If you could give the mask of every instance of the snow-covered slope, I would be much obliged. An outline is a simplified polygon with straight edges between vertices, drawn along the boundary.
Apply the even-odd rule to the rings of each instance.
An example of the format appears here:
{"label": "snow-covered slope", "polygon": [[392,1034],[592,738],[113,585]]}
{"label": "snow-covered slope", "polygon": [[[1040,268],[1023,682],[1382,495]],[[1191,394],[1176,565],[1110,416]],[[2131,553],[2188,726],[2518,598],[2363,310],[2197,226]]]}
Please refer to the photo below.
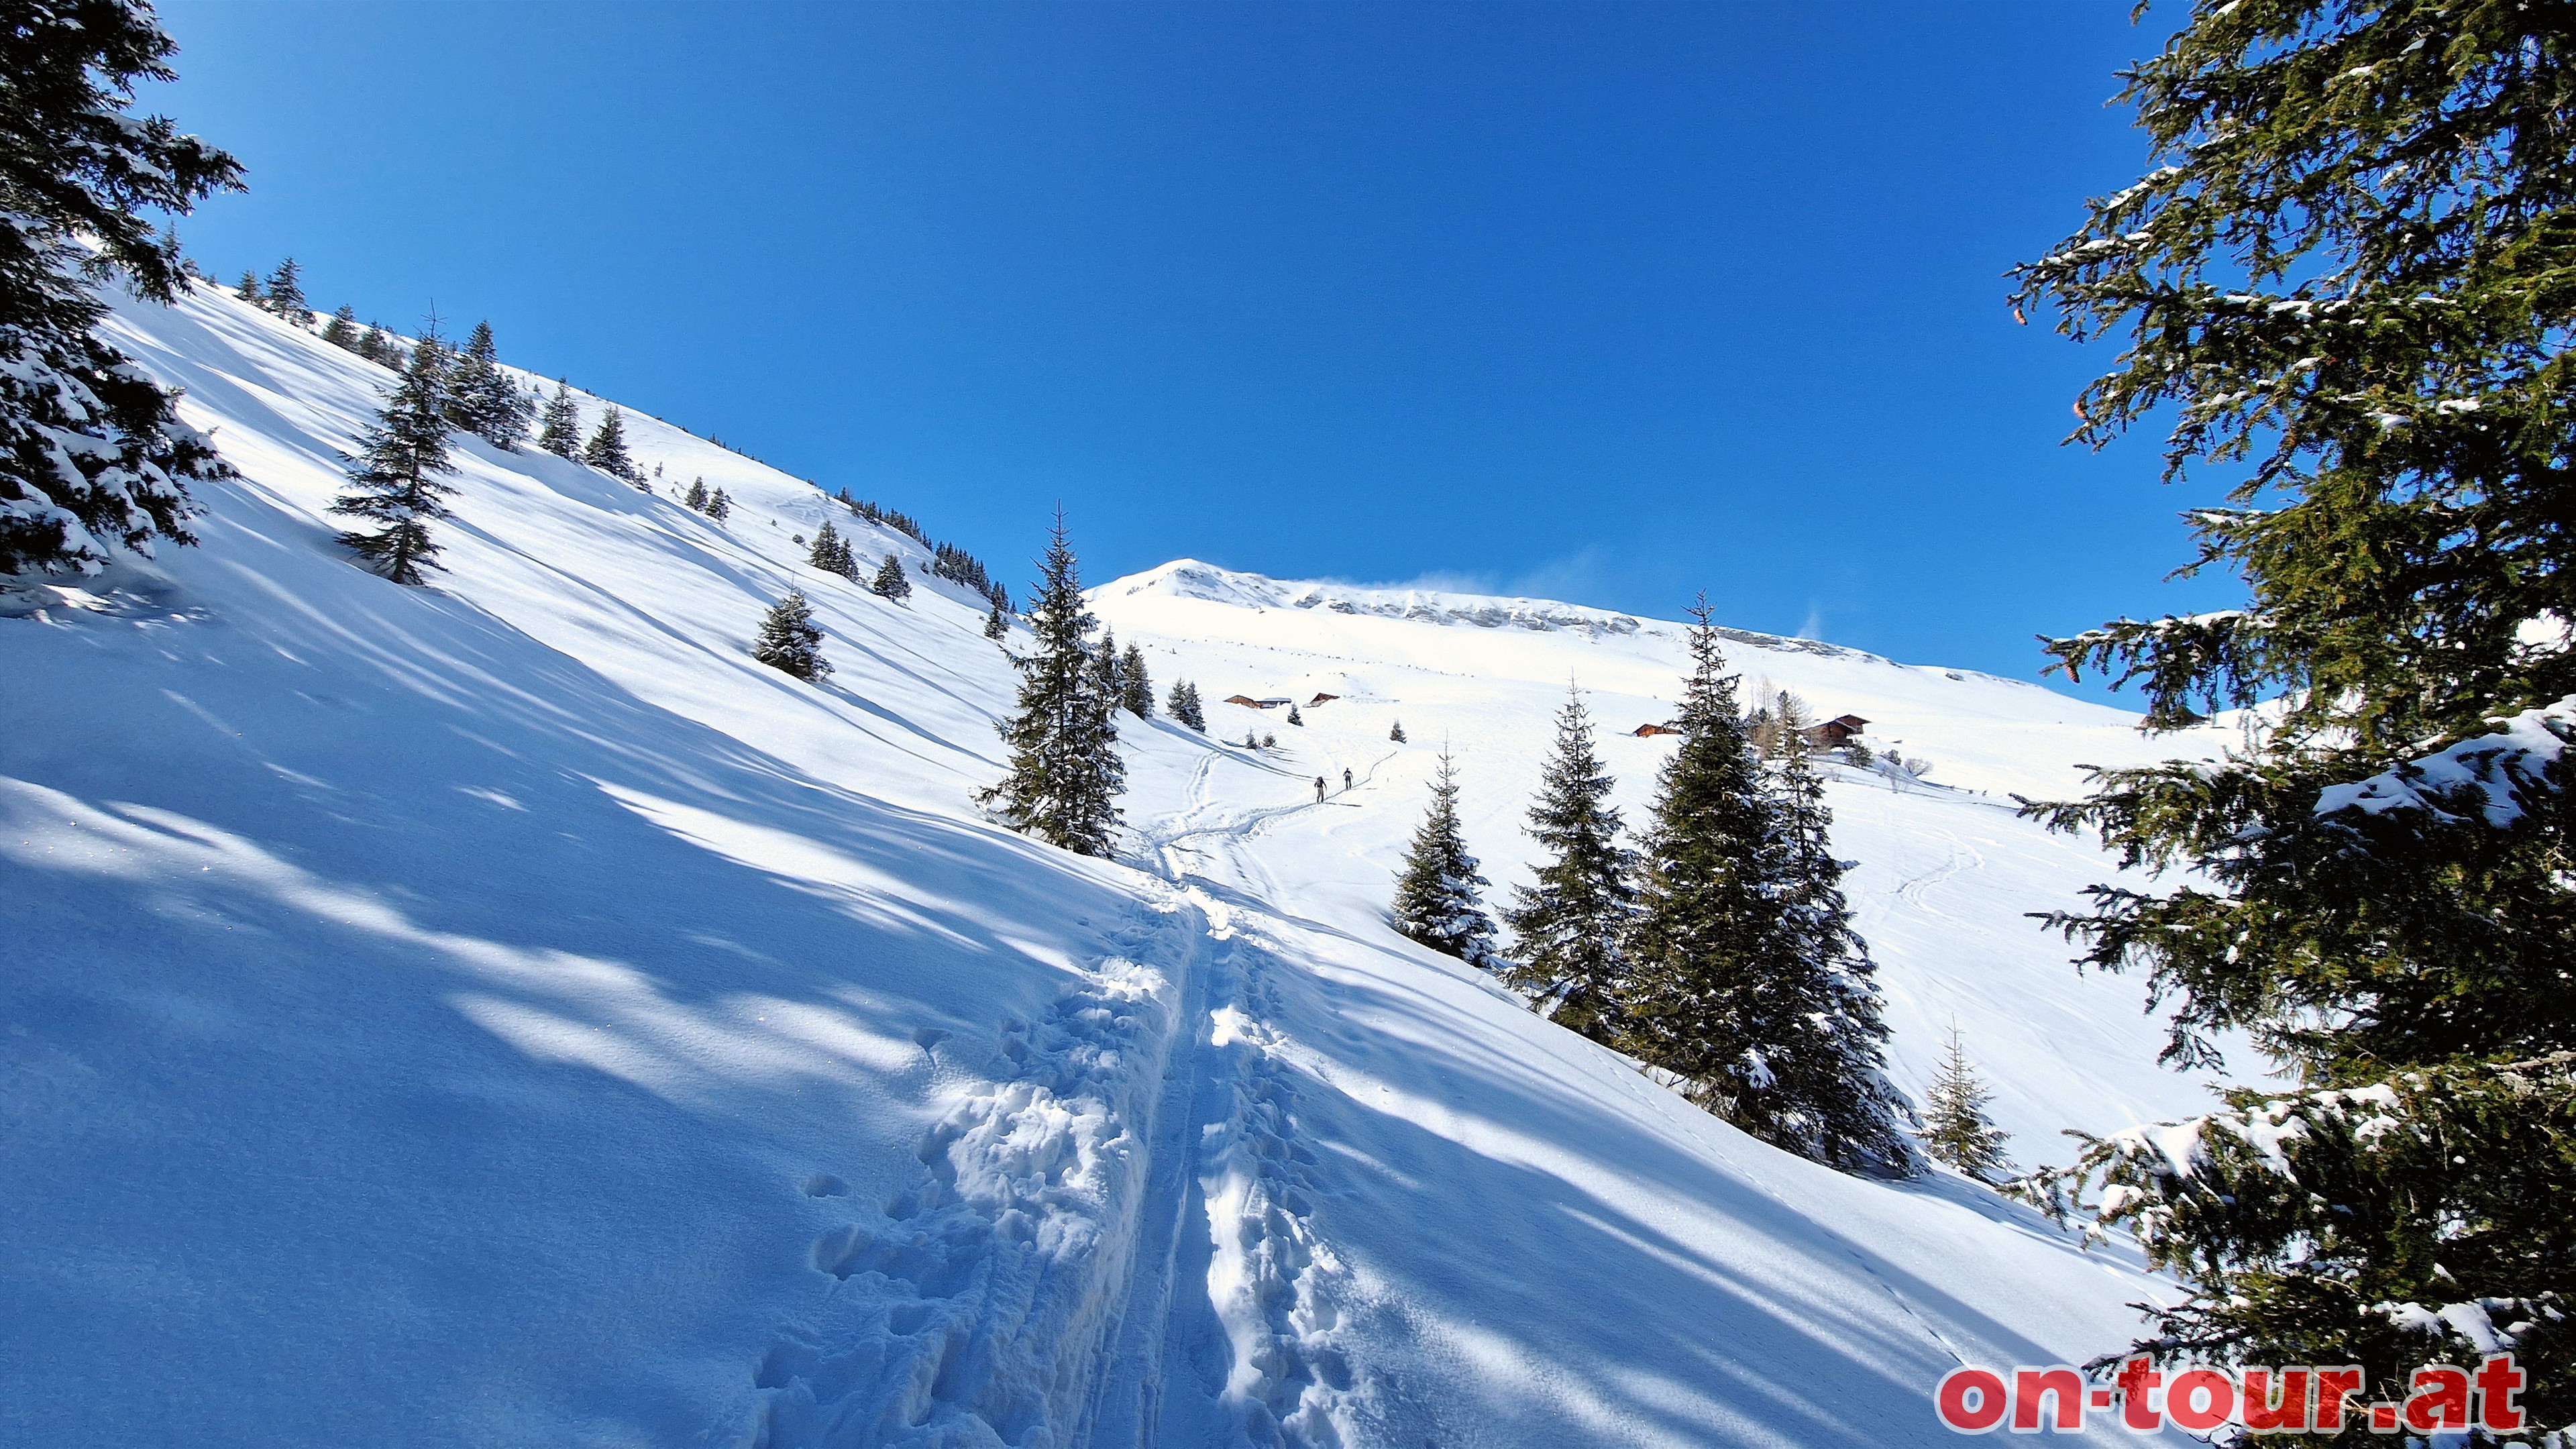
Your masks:
{"label": "snow-covered slope", "polygon": [[[1959,1181],[1855,1182],[1756,1145],[1380,924],[1388,851],[1419,809],[1422,764],[1444,730],[1468,758],[1479,844],[1503,866],[1555,693],[1578,670],[1610,726],[1655,715],[1674,675],[1672,626],[1547,605],[1494,604],[1545,629],[1381,616],[1352,593],[1220,578],[1247,598],[1198,597],[1177,570],[1103,590],[1103,612],[1210,693],[1331,690],[1286,758],[1251,758],[1164,723],[1129,730],[1131,861],[1074,860],[989,827],[967,800],[1000,772],[993,726],[1013,681],[972,597],[924,579],[906,608],[804,566],[796,535],[833,516],[866,561],[919,546],[849,518],[807,485],[630,412],[633,451],[675,484],[702,475],[739,503],[722,526],[570,462],[463,441],[445,576],[409,591],[356,570],[331,543],[338,460],[390,375],[212,291],[113,324],[243,472],[204,489],[203,545],[22,602],[0,631],[12,718],[0,741],[0,976],[0,1441],[264,1445],[1671,1445],[1943,1442],[1929,1390],[1956,1362],[2045,1363],[2116,1347],[2155,1281]],[[2079,846],[2036,839],[1984,796],[1852,784],[1835,795],[1910,1065],[1934,1016],[1959,1014],[2026,1132],[2181,1100],[2148,1071],[2134,988],[2053,975],[2001,902],[2101,872]],[[1964,787],[1998,791],[2120,748],[2117,717],[2023,688],[1792,645],[1759,666],[1829,710],[1865,713]],[[760,612],[790,586],[814,597],[837,674],[809,688],[748,660]],[[1347,759],[1362,788],[1318,808],[1307,780]],[[1641,790],[1654,742],[1621,763]]]}

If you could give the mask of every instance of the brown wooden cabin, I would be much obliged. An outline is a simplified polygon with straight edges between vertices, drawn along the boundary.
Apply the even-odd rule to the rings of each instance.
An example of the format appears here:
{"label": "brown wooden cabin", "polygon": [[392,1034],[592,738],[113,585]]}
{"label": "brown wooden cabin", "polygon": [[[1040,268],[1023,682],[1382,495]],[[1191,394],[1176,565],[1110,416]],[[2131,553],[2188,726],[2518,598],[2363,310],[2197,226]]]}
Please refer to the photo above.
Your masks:
{"label": "brown wooden cabin", "polygon": [[1869,721],[1859,717],[1847,714],[1807,728],[1803,733],[1812,746],[1822,749],[1838,749],[1848,744],[1852,738],[1863,733]]}
{"label": "brown wooden cabin", "polygon": [[1641,725],[1631,732],[1635,737],[1647,737],[1682,733],[1679,729],[1669,724],[1648,723]]}
{"label": "brown wooden cabin", "polygon": [[1307,703],[1307,707],[1313,707],[1336,700],[1341,696],[1328,693],[1318,692]]}
{"label": "brown wooden cabin", "polygon": [[1227,698],[1224,702],[1245,707],[1266,710],[1290,706],[1294,701],[1287,697],[1254,698],[1239,694]]}

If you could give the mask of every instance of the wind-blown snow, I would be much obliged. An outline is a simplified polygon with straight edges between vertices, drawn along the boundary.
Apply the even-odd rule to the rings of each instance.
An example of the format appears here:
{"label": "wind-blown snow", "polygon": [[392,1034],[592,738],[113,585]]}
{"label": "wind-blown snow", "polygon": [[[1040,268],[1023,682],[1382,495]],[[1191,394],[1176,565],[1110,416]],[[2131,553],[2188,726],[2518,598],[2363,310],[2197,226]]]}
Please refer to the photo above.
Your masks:
{"label": "wind-blown snow", "polygon": [[[202,488],[204,545],[18,600],[0,635],[13,712],[0,744],[0,1054],[10,1171],[0,1179],[0,1441],[223,1445],[1628,1445],[1945,1443],[1929,1395],[1947,1367],[2077,1361],[2122,1344],[2159,1281],[1950,1176],[1894,1186],[1845,1178],[1757,1145],[1383,925],[1390,871],[1444,732],[1465,763],[1472,845],[1505,880],[1527,861],[1517,819],[1570,668],[1613,731],[1668,711],[1681,657],[1675,625],[1556,605],[1469,601],[1389,616],[1354,591],[1227,577],[1249,597],[1101,591],[1119,634],[1208,694],[1334,691],[1303,728],[1212,703],[1212,726],[1276,730],[1289,750],[1255,757],[1161,722],[1126,729],[1133,849],[1124,864],[1077,860],[992,828],[966,802],[1002,768],[993,726],[1014,682],[973,594],[921,576],[908,608],[806,566],[795,536],[831,517],[864,561],[926,554],[790,478],[629,410],[634,456],[735,497],[725,525],[567,461],[460,440],[457,512],[434,588],[398,589],[355,568],[331,542],[339,460],[391,375],[205,288],[172,309],[124,307],[112,325],[243,474]],[[2082,844],[2039,835],[1983,791],[2065,784],[2074,759],[2124,759],[2126,717],[2024,686],[1784,641],[1741,662],[1924,758],[1949,788],[1857,776],[1832,787],[1863,925],[1885,962],[1900,1079],[1916,1083],[1955,1015],[2033,1156],[2054,1131],[2199,1110],[2198,1089],[2146,1066],[2160,1035],[2127,981],[2077,977],[2018,915],[2107,870]],[[761,611],[791,586],[811,596],[837,673],[808,687],[749,660]],[[1662,746],[1612,738],[1632,820]],[[1310,780],[1348,764],[1357,787],[1317,806]]]}

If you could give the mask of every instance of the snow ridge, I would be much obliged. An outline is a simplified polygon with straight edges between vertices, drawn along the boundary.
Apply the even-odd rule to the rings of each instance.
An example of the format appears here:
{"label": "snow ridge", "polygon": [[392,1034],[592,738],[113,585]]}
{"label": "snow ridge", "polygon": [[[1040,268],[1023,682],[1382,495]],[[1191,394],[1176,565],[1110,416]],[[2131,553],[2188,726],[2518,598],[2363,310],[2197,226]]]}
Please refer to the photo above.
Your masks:
{"label": "snow ridge", "polygon": [[[746,1449],[854,1449],[999,1444],[1038,1449],[1059,1444],[1085,1411],[1137,1236],[1153,1112],[1176,1025],[1177,982],[1147,960],[1186,961],[1174,940],[1183,905],[1164,897],[1148,902],[1110,955],[1039,1022],[1005,1020],[993,1080],[962,1098],[920,1141],[921,1180],[886,1203],[879,1223],[853,1222],[824,1233],[811,1244],[812,1266],[838,1279],[816,1321],[787,1330],[758,1367],[753,1397],[714,1440]],[[945,1034],[925,1029],[920,1044],[933,1053]],[[820,1178],[808,1191],[832,1192],[838,1181]]]}

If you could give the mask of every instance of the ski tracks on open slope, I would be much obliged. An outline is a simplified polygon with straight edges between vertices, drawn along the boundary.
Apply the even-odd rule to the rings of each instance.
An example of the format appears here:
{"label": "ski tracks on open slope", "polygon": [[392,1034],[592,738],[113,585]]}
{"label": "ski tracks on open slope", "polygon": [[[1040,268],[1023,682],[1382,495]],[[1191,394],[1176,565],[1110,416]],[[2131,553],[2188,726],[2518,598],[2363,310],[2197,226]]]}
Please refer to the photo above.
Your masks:
{"label": "ski tracks on open slope", "polygon": [[[782,1331],[755,1371],[753,1388],[709,1439],[730,1449],[1070,1449],[1154,1449],[1239,1444],[1271,1449],[1343,1449],[1356,1399],[1334,1302],[1345,1271],[1315,1230],[1315,1156],[1297,1142],[1297,1082],[1274,1026],[1276,946],[1250,929],[1245,913],[1179,877],[1176,836],[1238,836],[1278,812],[1260,812],[1147,840],[1175,884],[1155,887],[1110,939],[1111,951],[1037,1021],[1005,1020],[988,1082],[963,1096],[918,1143],[919,1175],[874,1212],[862,1209],[809,1244],[811,1267],[834,1278],[816,1312]],[[848,1190],[826,1173],[804,1190],[827,1198]]]}

